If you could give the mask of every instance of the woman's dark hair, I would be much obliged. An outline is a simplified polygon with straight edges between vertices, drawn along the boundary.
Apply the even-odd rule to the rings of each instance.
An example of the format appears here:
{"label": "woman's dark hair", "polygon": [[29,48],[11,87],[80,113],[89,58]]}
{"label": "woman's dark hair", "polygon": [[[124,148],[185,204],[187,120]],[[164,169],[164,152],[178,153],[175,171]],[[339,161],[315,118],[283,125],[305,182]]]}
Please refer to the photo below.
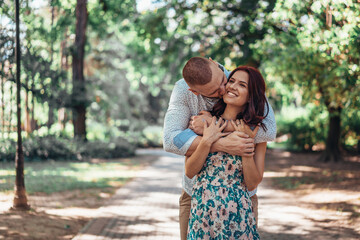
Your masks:
{"label": "woman's dark hair", "polygon": [[[238,71],[243,71],[249,74],[248,90],[249,96],[248,102],[245,107],[243,112],[237,115],[237,119],[243,119],[246,124],[253,127],[259,124],[266,132],[267,128],[261,121],[268,115],[269,110],[269,106],[265,96],[265,82],[260,72],[256,69],[252,67],[248,66],[239,66],[231,72],[228,79],[232,77],[234,73]],[[218,117],[222,115],[226,107],[226,103],[221,98],[215,105],[212,110],[211,114]],[[265,107],[265,103],[268,110],[264,116]]]}

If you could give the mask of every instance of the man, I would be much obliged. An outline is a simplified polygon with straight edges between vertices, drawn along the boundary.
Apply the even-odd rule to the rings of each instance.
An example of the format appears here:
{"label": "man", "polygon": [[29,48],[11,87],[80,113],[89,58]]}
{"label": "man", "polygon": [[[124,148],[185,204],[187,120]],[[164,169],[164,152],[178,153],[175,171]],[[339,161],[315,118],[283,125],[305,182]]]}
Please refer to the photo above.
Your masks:
{"label": "man", "polygon": [[[201,139],[195,132],[188,128],[191,117],[197,115],[202,111],[210,111],[214,105],[225,93],[225,86],[230,72],[225,69],[219,64],[209,59],[198,57],[194,57],[187,62],[183,70],[183,79],[176,82],[170,100],[164,123],[164,148],[166,151],[181,155],[191,155],[195,150]],[[220,139],[212,145],[211,152],[216,152],[220,151],[235,155],[250,157],[254,155],[254,143],[261,142],[273,141],[276,135],[276,131],[266,131],[260,128],[254,140],[244,133],[234,132],[225,137]],[[179,202],[180,207],[179,216],[181,239],[186,239],[191,204],[191,193],[193,181],[186,176],[184,171],[183,178],[183,190]],[[263,122],[268,129],[276,129],[276,125],[273,110],[269,104],[269,111],[268,115]],[[253,192],[249,192],[253,203],[255,217],[257,214],[257,199],[256,188]]]}

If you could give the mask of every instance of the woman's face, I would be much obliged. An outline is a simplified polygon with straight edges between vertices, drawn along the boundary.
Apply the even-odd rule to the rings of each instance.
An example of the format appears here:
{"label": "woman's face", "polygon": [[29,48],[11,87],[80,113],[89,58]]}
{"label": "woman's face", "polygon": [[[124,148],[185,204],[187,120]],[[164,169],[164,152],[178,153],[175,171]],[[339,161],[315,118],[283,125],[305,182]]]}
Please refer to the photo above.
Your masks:
{"label": "woman's face", "polygon": [[249,77],[248,73],[240,70],[234,73],[226,85],[226,91],[224,96],[223,97],[224,102],[228,105],[231,105],[239,107],[240,107],[242,111],[248,101],[249,96],[248,87]]}

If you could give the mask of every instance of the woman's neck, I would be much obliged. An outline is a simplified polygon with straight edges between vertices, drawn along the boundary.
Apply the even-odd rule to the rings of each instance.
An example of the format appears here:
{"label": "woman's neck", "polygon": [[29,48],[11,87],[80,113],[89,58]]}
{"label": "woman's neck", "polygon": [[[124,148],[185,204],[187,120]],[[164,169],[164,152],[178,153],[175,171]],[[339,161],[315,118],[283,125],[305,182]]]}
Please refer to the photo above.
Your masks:
{"label": "woman's neck", "polygon": [[242,108],[240,108],[237,106],[227,105],[224,111],[224,112],[221,117],[226,120],[236,120],[237,115],[242,112]]}

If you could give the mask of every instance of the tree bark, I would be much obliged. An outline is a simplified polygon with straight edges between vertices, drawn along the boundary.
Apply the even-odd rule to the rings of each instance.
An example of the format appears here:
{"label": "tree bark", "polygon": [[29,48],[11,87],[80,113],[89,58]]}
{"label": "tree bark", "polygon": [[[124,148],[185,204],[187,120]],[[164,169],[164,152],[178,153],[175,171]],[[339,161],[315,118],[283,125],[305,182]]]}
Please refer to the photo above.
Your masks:
{"label": "tree bark", "polygon": [[[2,128],[2,137],[4,140],[5,134],[5,106],[4,99],[5,101],[4,94],[4,77],[1,77],[1,107],[2,111],[1,112]],[[4,64],[2,62],[2,69],[1,69],[3,72],[4,66],[3,68]]]}
{"label": "tree bark", "polygon": [[61,63],[61,68],[65,70],[68,70],[69,68],[68,57],[66,53],[66,48],[68,40],[68,36],[69,37],[67,33],[68,31],[67,27],[64,34],[64,39],[65,40],[61,41],[60,47]]}
{"label": "tree bark", "polygon": [[9,138],[13,130],[12,129],[12,123],[13,107],[13,85],[14,84],[10,83],[10,100],[9,109],[10,107],[9,111],[8,126],[8,136]]}
{"label": "tree bark", "polygon": [[86,34],[87,16],[88,16],[86,4],[87,4],[87,0],[77,0],[76,13],[76,31],[75,44],[73,52],[73,64],[72,62],[73,70],[73,99],[76,99],[73,108],[74,137],[78,137],[86,140],[86,108],[84,100],[79,100],[78,96],[82,97],[86,96],[85,85],[84,72],[83,74],[84,66],[84,50],[86,39]]}
{"label": "tree bark", "polygon": [[[35,113],[35,96],[34,91],[32,91],[31,99],[32,99],[31,101],[32,105],[31,112],[31,116],[30,125],[33,132],[36,128]],[[32,81],[32,85],[31,89],[34,90],[35,88],[35,80],[33,77]]]}
{"label": "tree bark", "polygon": [[50,102],[48,102],[48,121],[47,123],[48,133],[50,133],[51,126],[54,124],[54,108]]}
{"label": "tree bark", "polygon": [[[51,13],[51,47],[50,45],[51,52],[50,59],[51,63],[53,63],[54,47],[54,39],[53,35],[54,28],[53,30],[55,15],[55,9],[53,5],[53,0],[50,1]],[[54,122],[54,108],[52,104],[48,100],[48,119],[47,123],[48,133],[49,135],[51,127]]]}
{"label": "tree bark", "polygon": [[16,18],[16,46],[15,50],[16,56],[16,83],[17,87],[16,92],[17,114],[17,147],[15,159],[16,176],[15,183],[15,187],[13,205],[13,209],[22,210],[27,210],[31,207],[28,205],[25,186],[24,171],[24,158],[22,146],[21,125],[21,106],[20,91],[21,85],[20,80],[21,60],[19,30],[19,0],[15,0]]}
{"label": "tree bark", "polygon": [[338,109],[330,109],[329,112],[329,128],[326,143],[326,148],[322,155],[320,156],[319,160],[325,162],[331,162],[329,161],[337,162],[342,160],[340,149],[341,126],[341,120],[340,116],[342,109],[340,108],[336,108]]}
{"label": "tree bark", "polygon": [[[30,134],[32,132],[30,120],[29,109],[29,94],[28,90],[25,90],[25,117],[24,128],[27,134]],[[26,78],[25,83],[26,87],[28,87],[28,78]]]}

